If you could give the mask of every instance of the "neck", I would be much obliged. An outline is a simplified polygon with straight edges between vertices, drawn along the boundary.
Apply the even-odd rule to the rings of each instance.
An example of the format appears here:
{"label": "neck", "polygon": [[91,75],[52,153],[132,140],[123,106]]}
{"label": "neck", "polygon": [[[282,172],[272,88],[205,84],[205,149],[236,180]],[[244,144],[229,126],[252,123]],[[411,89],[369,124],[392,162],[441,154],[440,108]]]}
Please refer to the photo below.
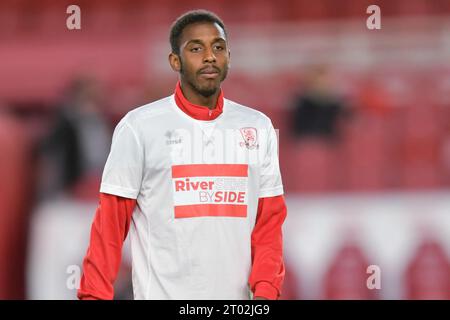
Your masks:
{"label": "neck", "polygon": [[186,83],[181,80],[180,83],[181,89],[184,96],[189,102],[196,105],[208,107],[209,109],[213,109],[216,107],[218,98],[220,93],[220,89],[219,89],[212,95],[208,97],[205,97],[201,95],[193,89],[190,85]]}

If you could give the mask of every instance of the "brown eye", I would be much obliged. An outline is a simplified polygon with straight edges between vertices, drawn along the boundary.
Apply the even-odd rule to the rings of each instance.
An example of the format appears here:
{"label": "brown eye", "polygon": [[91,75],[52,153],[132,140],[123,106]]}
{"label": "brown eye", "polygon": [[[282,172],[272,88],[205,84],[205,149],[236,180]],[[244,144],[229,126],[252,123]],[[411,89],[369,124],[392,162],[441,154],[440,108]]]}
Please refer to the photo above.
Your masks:
{"label": "brown eye", "polygon": [[194,47],[190,49],[190,51],[196,53],[194,52],[198,52],[202,49],[199,47]]}

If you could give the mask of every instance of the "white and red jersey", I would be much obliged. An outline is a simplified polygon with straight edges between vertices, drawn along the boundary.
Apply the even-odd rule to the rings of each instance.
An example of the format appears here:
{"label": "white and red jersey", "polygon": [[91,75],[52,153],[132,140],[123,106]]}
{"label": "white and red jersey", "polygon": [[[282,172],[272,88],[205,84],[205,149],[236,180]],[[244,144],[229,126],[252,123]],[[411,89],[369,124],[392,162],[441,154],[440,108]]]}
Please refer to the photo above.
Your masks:
{"label": "white and red jersey", "polygon": [[[130,227],[133,289],[135,299],[246,299],[250,298],[249,281],[254,257],[252,233],[255,227],[260,199],[283,195],[283,187],[279,168],[276,133],[269,118],[260,112],[220,97],[216,109],[210,110],[204,107],[198,110],[185,100],[178,85],[176,94],[138,108],[128,113],[119,123],[114,131],[111,149],[103,174],[100,192],[136,200]],[[281,232],[282,217],[274,227]],[[282,264],[279,271],[284,272]]]}

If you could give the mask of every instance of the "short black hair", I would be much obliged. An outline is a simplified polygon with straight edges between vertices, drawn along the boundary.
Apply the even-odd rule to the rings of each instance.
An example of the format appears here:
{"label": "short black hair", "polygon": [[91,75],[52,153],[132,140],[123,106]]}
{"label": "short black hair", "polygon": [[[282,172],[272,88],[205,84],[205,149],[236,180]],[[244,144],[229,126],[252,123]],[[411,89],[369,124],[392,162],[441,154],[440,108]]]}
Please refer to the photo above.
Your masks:
{"label": "short black hair", "polygon": [[215,13],[205,10],[197,9],[199,10],[195,10],[189,11],[178,17],[172,25],[170,32],[170,43],[172,52],[179,55],[180,53],[180,39],[183,31],[187,26],[192,24],[201,22],[216,23],[224,30],[225,36],[227,36],[227,32],[225,26],[223,22]]}

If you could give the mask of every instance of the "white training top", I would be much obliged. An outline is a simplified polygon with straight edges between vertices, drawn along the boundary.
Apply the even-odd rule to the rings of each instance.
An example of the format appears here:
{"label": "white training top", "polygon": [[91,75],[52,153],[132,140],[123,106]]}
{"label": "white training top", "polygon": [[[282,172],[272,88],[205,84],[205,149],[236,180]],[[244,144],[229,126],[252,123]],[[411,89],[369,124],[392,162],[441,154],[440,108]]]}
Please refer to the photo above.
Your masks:
{"label": "white training top", "polygon": [[249,299],[251,294],[247,284],[251,269],[251,235],[257,214],[258,198],[276,196],[284,193],[279,169],[277,136],[270,119],[260,112],[225,99],[222,113],[214,120],[207,121],[197,120],[182,111],[175,103],[174,95],[165,98],[132,110],[119,123],[114,131],[111,149],[104,169],[100,192],[137,199],[130,229],[132,260],[133,291],[135,299]]}

